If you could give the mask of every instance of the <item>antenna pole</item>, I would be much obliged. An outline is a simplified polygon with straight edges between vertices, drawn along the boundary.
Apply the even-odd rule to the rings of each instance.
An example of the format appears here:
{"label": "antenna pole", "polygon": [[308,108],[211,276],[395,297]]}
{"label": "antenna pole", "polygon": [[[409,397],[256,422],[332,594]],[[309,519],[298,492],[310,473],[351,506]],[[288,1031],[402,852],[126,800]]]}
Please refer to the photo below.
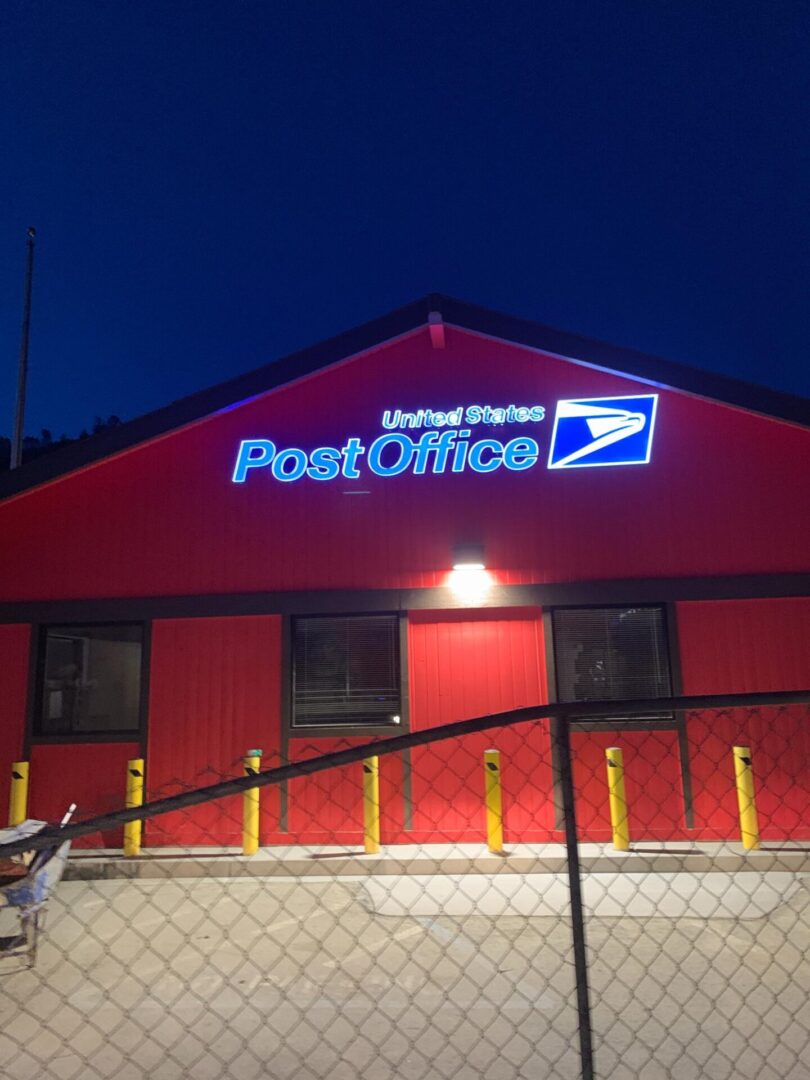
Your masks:
{"label": "antenna pole", "polygon": [[35,228],[29,227],[27,233],[27,254],[23,318],[22,322],[14,428],[11,450],[10,469],[18,467],[22,461],[23,434],[29,346],[31,305],[34,252]]}

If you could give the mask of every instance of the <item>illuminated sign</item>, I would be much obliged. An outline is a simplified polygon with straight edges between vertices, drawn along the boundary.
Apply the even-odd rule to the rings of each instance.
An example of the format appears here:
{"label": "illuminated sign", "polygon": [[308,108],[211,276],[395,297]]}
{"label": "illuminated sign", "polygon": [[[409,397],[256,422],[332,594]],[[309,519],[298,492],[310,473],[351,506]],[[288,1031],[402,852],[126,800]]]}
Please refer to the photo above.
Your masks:
{"label": "illuminated sign", "polygon": [[657,395],[568,400],[558,401],[547,468],[554,469],[639,464],[649,463],[657,402]]}
{"label": "illuminated sign", "polygon": [[476,425],[480,423],[499,425],[511,423],[541,422],[545,417],[545,406],[516,406],[512,404],[504,407],[473,405],[442,411],[427,409],[419,409],[410,414],[399,409],[384,411],[382,425],[385,429]]}
{"label": "illuminated sign", "polygon": [[[318,446],[308,451],[297,447],[281,448],[269,438],[245,439],[240,444],[232,477],[234,483],[245,483],[250,472],[264,469],[274,479],[286,484],[306,478],[316,481],[360,478],[364,470],[380,477],[473,472],[485,474],[499,471],[522,472],[534,467],[542,454],[537,439],[521,433],[505,440],[491,436],[473,439],[473,426],[497,427],[539,424],[546,418],[544,405],[504,405],[467,405],[444,410],[420,408],[408,413],[400,409],[385,410],[381,421],[384,432],[367,445],[359,436],[347,437],[343,446]],[[634,436],[643,436],[647,461],[656,397],[652,395],[638,398],[595,399],[601,406],[589,401],[558,402],[548,468],[564,468],[583,459],[582,464],[626,464],[640,460]],[[613,444],[624,439],[631,449],[614,460],[601,460]],[[569,421],[585,422],[589,444],[586,448],[580,433],[568,429]],[[421,429],[419,436],[412,436],[405,431]],[[652,402],[646,412],[640,403]]]}

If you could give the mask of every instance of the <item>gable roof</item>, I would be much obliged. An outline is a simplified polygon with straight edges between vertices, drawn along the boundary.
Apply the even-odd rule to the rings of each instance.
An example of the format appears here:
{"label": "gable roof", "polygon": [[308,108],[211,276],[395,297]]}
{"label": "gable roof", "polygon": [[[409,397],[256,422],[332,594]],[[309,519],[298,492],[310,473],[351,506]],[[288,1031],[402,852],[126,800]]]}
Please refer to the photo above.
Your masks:
{"label": "gable roof", "polygon": [[810,400],[602,342],[474,305],[434,292],[420,299],[334,337],[209,388],[197,392],[97,436],[72,443],[0,475],[0,500],[8,498],[268,391],[424,327],[439,316],[448,325],[585,364],[617,374],[636,378],[660,387],[678,390],[765,416],[810,427]]}

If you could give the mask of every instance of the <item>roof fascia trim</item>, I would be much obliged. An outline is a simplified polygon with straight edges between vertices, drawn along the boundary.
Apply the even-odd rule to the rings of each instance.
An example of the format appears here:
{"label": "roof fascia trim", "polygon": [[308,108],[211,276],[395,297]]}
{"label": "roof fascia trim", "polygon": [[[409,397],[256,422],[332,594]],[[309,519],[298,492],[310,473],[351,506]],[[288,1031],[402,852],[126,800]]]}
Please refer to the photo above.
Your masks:
{"label": "roof fascia trim", "polygon": [[103,435],[71,444],[0,476],[0,502],[6,502],[29,491],[60,480],[92,466],[195,425],[225,411],[357,358],[370,351],[387,346],[427,326],[429,312],[439,300],[434,294],[381,317],[235,378],[200,391],[129,421]]}
{"label": "roof fascia trim", "polygon": [[442,313],[446,324],[496,341],[523,346],[557,358],[621,376],[635,378],[658,387],[683,392],[717,404],[732,406],[772,419],[785,421],[810,428],[810,401],[772,389],[611,344],[549,327],[515,316],[505,315],[451,298],[442,298]]}

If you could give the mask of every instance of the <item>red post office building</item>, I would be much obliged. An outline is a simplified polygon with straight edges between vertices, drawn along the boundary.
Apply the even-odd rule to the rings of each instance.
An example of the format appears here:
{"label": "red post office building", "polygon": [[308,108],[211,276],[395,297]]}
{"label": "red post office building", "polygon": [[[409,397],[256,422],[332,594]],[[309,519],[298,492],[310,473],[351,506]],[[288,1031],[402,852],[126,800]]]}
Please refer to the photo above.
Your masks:
{"label": "red post office building", "polygon": [[[237,773],[240,755],[259,746],[268,765],[358,741],[541,702],[805,688],[810,682],[810,409],[805,401],[432,295],[357,329],[24,466],[0,478],[0,798],[5,802],[10,762],[31,760],[31,814],[53,820],[74,799],[84,816],[122,805],[126,759],[144,756],[149,791],[165,793]],[[736,812],[730,746],[744,737],[758,762],[765,835],[810,836],[810,733],[806,706],[775,713],[636,717],[606,733],[583,723],[573,736],[580,823],[586,837],[608,836],[603,748],[623,745],[635,837],[734,836]],[[491,735],[425,748],[382,759],[383,841],[483,838],[480,755]],[[263,796],[264,842],[354,842],[362,830],[357,766],[294,781]],[[507,838],[558,838],[548,722],[500,732]],[[219,802],[152,825],[146,843],[237,843],[239,811]]]}

